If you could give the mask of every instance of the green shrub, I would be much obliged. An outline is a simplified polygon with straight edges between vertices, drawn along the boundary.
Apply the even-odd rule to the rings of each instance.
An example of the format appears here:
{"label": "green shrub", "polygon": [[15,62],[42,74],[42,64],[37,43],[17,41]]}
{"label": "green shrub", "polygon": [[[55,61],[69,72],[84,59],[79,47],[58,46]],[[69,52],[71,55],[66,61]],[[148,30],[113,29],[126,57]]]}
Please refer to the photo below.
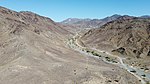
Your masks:
{"label": "green shrub", "polygon": [[89,53],[91,51],[87,50],[86,52]]}
{"label": "green shrub", "polygon": [[150,84],[150,82],[146,82],[146,84]]}
{"label": "green shrub", "polygon": [[135,73],[137,72],[135,70],[131,70],[133,71],[129,71]]}
{"label": "green shrub", "polygon": [[100,57],[102,56],[97,53],[93,51],[91,52],[94,56],[98,56]]}
{"label": "green shrub", "polygon": [[144,74],[140,76],[146,77],[146,75]]}

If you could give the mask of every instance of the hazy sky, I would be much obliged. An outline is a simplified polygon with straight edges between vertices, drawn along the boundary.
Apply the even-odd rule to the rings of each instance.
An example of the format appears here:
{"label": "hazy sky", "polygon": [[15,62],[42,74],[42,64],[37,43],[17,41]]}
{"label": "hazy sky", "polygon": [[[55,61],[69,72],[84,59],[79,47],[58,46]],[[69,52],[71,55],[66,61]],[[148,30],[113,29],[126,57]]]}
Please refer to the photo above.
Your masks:
{"label": "hazy sky", "polygon": [[101,18],[115,14],[118,14],[125,15],[123,14],[137,16],[146,15],[150,15],[150,0],[0,0],[0,6],[6,7],[17,11],[30,11],[49,17],[55,21],[61,21],[67,18]]}

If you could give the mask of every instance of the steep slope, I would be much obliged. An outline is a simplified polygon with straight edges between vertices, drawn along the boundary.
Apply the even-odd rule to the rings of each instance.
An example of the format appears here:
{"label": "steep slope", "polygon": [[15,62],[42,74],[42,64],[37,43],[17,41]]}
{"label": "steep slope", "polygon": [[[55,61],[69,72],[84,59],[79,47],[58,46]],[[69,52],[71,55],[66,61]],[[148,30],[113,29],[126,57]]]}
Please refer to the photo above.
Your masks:
{"label": "steep slope", "polygon": [[91,30],[83,36],[83,40],[86,40],[84,41],[88,43],[86,44],[91,44],[98,43],[95,45],[99,45],[104,43],[104,45],[107,44],[113,46],[111,47],[115,49],[123,48],[124,52],[122,52],[122,54],[129,55],[137,56],[137,57],[144,54],[146,56],[148,56],[149,52],[150,40],[149,35],[150,37],[150,30],[149,32],[150,24],[150,20],[148,19],[143,19],[128,17],[124,16],[117,20],[109,23],[101,27],[101,29],[95,29]]}
{"label": "steep slope", "polygon": [[110,22],[101,27],[101,28],[89,30],[88,32],[83,35],[81,39],[84,45],[88,46],[86,47],[94,48],[100,50],[104,50],[110,52],[114,54],[121,55],[124,57],[128,57],[129,59],[130,60],[126,60],[129,64],[137,66],[146,67],[148,71],[150,67],[149,65],[150,53],[150,19],[138,18],[136,17],[124,16],[122,17],[121,17],[115,21]]}
{"label": "steep slope", "polygon": [[[69,34],[69,32],[61,28],[54,23],[51,19],[39,16],[39,15],[29,12],[20,12],[20,13],[4,8],[1,7],[0,11],[1,27],[0,35],[1,39],[0,43],[2,48],[4,48],[1,50],[3,50],[10,54],[15,52],[13,52],[17,47],[25,47],[26,43],[29,43],[29,45],[34,45],[34,40],[41,40],[45,38],[49,38],[49,39],[53,40],[53,44],[55,44],[55,42],[61,41],[65,38],[65,34]],[[4,55],[2,55],[2,58],[4,57],[1,62],[2,62],[1,65],[3,65],[3,61],[7,63],[9,60],[13,59],[13,56],[9,58],[6,59],[6,56]],[[12,49],[10,50],[11,53],[8,52],[8,49]],[[42,40],[45,41],[46,43],[46,40]],[[13,55],[16,56],[18,55]],[[52,43],[51,41],[50,43]],[[37,45],[39,45],[38,43]],[[18,50],[20,50],[19,48]],[[15,56],[14,58],[16,58]],[[4,60],[5,58],[6,60]],[[12,45],[12,48],[11,47]],[[14,47],[14,50],[13,49]]]}
{"label": "steep slope", "polygon": [[110,82],[113,84],[128,84],[126,83],[135,84],[140,84],[140,82],[137,78],[130,74],[126,71],[114,65],[111,65],[106,63],[101,60],[88,56],[85,55],[73,50],[67,46],[65,42],[69,35],[73,34],[69,32],[65,28],[59,25],[50,19],[33,13],[31,12],[17,12],[1,7],[0,8],[0,84],[75,84],[107,84]]}

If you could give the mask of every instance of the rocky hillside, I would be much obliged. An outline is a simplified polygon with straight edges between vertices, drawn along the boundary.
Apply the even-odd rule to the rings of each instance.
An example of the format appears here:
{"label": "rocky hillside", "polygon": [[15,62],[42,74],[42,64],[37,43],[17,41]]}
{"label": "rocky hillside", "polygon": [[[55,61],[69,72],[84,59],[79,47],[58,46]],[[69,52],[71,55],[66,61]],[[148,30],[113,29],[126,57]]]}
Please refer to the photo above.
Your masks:
{"label": "rocky hillside", "polygon": [[[26,11],[18,12],[13,11],[2,7],[0,9],[0,16],[1,20],[3,23],[4,26],[7,22],[8,27],[10,27],[12,28],[8,31],[13,32],[13,30],[19,33],[25,29],[28,30],[30,30],[38,34],[39,34],[45,31],[49,30],[53,33],[57,33],[57,35],[67,34],[69,32],[67,31],[66,30],[62,28],[53,21],[50,19],[46,17],[41,16],[31,12]],[[28,27],[26,28],[20,28],[22,27]],[[7,28],[3,29],[6,30],[7,30]]]}
{"label": "rocky hillside", "polygon": [[140,82],[137,78],[126,71],[116,66],[109,64],[106,63],[98,59],[81,54],[79,52],[75,51],[69,47],[68,48],[67,41],[68,37],[73,34],[71,33],[70,32],[71,28],[60,25],[51,20],[50,18],[44,17],[34,13],[26,11],[24,12],[18,12],[14,11],[1,7],[0,8],[0,84],[86,84],[96,84],[100,83],[103,84],[107,84],[111,82],[113,84],[140,84]]}
{"label": "rocky hillside", "polygon": [[82,28],[97,28],[107,23],[108,22],[115,20],[121,16],[122,15],[118,15],[116,14],[114,15],[113,15],[109,17],[103,18],[105,19],[85,19],[71,18],[65,20],[59,23],[63,24],[70,25],[71,25],[75,27]]}
{"label": "rocky hillside", "polygon": [[[72,34],[65,29],[56,24],[55,22],[50,19],[46,17],[41,16],[31,12],[25,11],[27,12],[17,12],[1,7],[0,8],[0,76],[1,74],[0,80],[0,84],[48,84],[52,83],[57,84],[55,83],[60,84],[60,82],[55,80],[57,79],[56,78],[60,80],[62,79],[57,77],[59,73],[57,67],[62,65],[63,58],[70,59],[69,57],[63,57],[66,56],[71,56],[68,54],[69,52],[74,53],[70,51],[65,46],[65,41],[66,37]],[[67,78],[62,80],[65,80],[69,78]]]}
{"label": "rocky hillside", "polygon": [[84,44],[87,44],[87,46],[92,47],[94,46],[95,48],[100,49],[108,50],[112,52],[117,52],[123,55],[132,56],[138,58],[144,58],[150,56],[150,19],[139,18],[135,17],[125,16],[123,16],[114,21],[112,21],[108,23],[97,29],[94,29],[90,30],[81,37],[83,38],[81,38]]}

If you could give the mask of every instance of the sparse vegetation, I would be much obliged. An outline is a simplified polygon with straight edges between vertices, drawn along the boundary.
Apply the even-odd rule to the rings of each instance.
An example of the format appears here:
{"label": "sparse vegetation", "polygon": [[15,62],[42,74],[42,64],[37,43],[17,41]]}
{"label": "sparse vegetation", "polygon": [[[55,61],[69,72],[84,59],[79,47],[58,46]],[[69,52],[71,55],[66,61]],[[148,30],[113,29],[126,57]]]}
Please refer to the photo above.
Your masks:
{"label": "sparse vegetation", "polygon": [[132,70],[129,72],[136,73],[136,71],[134,70]]}
{"label": "sparse vegetation", "polygon": [[91,52],[94,56],[98,56],[100,57],[102,56],[97,53],[93,51]]}
{"label": "sparse vegetation", "polygon": [[115,82],[119,82],[119,80],[114,80]]}
{"label": "sparse vegetation", "polygon": [[146,75],[144,74],[140,76],[146,77]]}
{"label": "sparse vegetation", "polygon": [[113,82],[110,80],[106,81],[109,82]]}
{"label": "sparse vegetation", "polygon": [[146,67],[145,67],[144,71],[145,69],[145,71],[150,69]]}
{"label": "sparse vegetation", "polygon": [[150,84],[150,82],[146,82],[146,84]]}
{"label": "sparse vegetation", "polygon": [[114,60],[111,62],[115,63],[119,63],[117,61]]}
{"label": "sparse vegetation", "polygon": [[111,61],[109,57],[105,57],[105,58],[107,61]]}
{"label": "sparse vegetation", "polygon": [[119,62],[116,61],[114,61],[116,60],[109,57],[105,57],[106,60],[110,62],[117,63]]}
{"label": "sparse vegetation", "polygon": [[91,51],[87,50],[86,52],[89,53]]}

